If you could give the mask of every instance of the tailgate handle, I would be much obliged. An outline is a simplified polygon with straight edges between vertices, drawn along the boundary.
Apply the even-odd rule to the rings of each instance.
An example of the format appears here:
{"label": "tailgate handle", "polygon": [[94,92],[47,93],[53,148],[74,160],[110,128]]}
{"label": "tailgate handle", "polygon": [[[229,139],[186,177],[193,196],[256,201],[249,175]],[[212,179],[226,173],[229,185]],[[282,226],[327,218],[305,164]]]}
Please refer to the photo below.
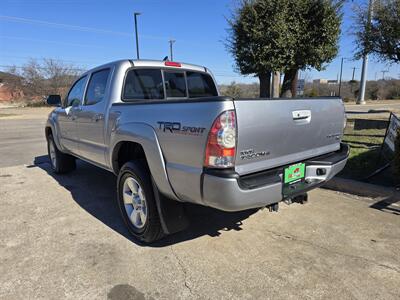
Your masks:
{"label": "tailgate handle", "polygon": [[294,121],[308,121],[308,123],[311,119],[311,111],[309,110],[301,110],[297,111],[293,111],[292,113],[292,116]]}

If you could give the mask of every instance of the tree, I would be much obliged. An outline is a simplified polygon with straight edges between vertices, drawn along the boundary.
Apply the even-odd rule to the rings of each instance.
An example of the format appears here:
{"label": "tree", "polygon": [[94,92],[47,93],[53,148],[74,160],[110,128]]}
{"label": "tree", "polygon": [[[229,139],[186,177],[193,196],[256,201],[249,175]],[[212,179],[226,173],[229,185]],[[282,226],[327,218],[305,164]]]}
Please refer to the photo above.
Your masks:
{"label": "tree", "polygon": [[47,94],[61,94],[65,92],[65,88],[70,86],[76,78],[81,70],[76,68],[71,65],[62,63],[57,60],[49,58],[43,58],[43,68],[46,72],[45,76],[47,79]]}
{"label": "tree", "polygon": [[290,9],[291,15],[287,17],[290,25],[291,32],[295,37],[294,52],[294,56],[293,60],[288,62],[282,86],[282,95],[289,96],[296,96],[296,91],[298,71],[301,70],[313,68],[319,71],[324,69],[325,64],[331,62],[337,55],[342,17],[341,8],[344,2],[340,0],[300,0],[298,1],[290,1]]}
{"label": "tree", "polygon": [[76,78],[78,74],[84,70],[77,68],[72,65],[63,63],[62,61],[48,58],[44,58],[43,60],[39,61],[35,59],[31,59],[22,66],[20,70],[15,67],[8,71],[20,80],[15,81],[15,90],[22,90],[25,96],[31,99],[40,99],[50,94],[64,94]]}
{"label": "tree", "polygon": [[235,98],[240,98],[242,96],[242,92],[240,87],[234,81],[224,89],[224,95],[229,96]]}
{"label": "tree", "polygon": [[357,44],[357,48],[355,56],[357,59],[367,54],[373,54],[382,60],[394,63],[400,63],[400,0],[376,0],[373,8],[372,21],[368,17],[368,8],[362,7],[358,8],[357,21],[357,27],[355,32]]}
{"label": "tree", "polygon": [[288,0],[242,0],[240,7],[233,12],[231,19],[228,20],[229,26],[226,46],[233,56],[235,60],[237,71],[244,75],[254,75],[259,77],[260,83],[260,97],[269,97],[271,75],[271,71],[281,71],[286,62],[291,60],[294,41],[289,33],[286,17],[289,13],[288,8]]}
{"label": "tree", "polygon": [[230,27],[228,31],[227,47],[234,57],[237,69],[241,74],[248,75],[252,74],[258,76],[260,80],[260,97],[269,97],[271,72],[284,72],[285,76],[282,88],[282,94],[288,96],[295,93],[298,69],[315,68],[320,71],[326,62],[330,62],[338,53],[338,40],[340,32],[341,16],[340,11],[342,0],[300,0],[296,1],[284,0],[242,0],[241,5],[233,14],[228,22]]}

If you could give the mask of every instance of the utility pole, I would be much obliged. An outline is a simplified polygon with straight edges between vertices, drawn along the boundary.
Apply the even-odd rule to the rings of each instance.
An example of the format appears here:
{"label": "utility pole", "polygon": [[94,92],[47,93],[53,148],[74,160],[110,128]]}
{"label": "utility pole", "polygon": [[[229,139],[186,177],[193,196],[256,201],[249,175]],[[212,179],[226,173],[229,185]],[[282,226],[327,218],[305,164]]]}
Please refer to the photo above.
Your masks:
{"label": "utility pole", "polygon": [[173,61],[173,44],[177,41],[172,39],[171,39],[169,40],[170,48],[170,60]]}
{"label": "utility pole", "polygon": [[[360,83],[359,96],[356,103],[361,105],[365,104],[365,93],[367,77],[367,76],[368,54],[364,54],[363,59],[362,70]],[[367,26],[369,27],[371,23],[371,22],[373,11],[374,0],[369,0],[368,17],[368,22]]]}
{"label": "utility pole", "polygon": [[352,68],[353,70],[352,77],[352,81],[354,81],[355,75],[355,70],[359,68],[354,67]]}
{"label": "utility pole", "polygon": [[340,98],[341,94],[341,89],[342,81],[342,77],[343,65],[344,59],[342,56],[341,61],[341,66],[340,70],[339,85],[338,95]]}
{"label": "utility pole", "polygon": [[385,80],[385,73],[386,73],[390,72],[388,70],[384,70],[380,72],[382,73],[382,80]]}
{"label": "utility pole", "polygon": [[139,53],[139,42],[138,37],[137,20],[137,16],[141,15],[142,14],[138,12],[134,12],[135,31],[136,41],[136,49],[137,59],[139,59],[140,58]]}

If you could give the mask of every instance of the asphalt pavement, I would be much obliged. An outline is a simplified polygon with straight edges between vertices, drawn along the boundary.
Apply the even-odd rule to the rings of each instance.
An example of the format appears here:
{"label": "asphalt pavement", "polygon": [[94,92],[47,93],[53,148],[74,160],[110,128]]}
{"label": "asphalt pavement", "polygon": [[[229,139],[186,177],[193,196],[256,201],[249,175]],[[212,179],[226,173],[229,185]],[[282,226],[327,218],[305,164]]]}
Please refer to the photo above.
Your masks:
{"label": "asphalt pavement", "polygon": [[243,299],[400,299],[400,206],[394,202],[392,206],[378,205],[383,199],[363,198],[322,189],[312,190],[308,204],[281,205],[278,213],[270,213],[267,209],[228,213],[188,204],[187,209],[191,222],[190,228],[150,246],[138,245],[130,236],[120,219],[115,198],[115,177],[110,173],[80,161],[77,170],[65,175],[56,175],[52,173],[47,157],[43,128],[47,112],[43,110],[35,114],[27,112],[0,118],[0,299]]}

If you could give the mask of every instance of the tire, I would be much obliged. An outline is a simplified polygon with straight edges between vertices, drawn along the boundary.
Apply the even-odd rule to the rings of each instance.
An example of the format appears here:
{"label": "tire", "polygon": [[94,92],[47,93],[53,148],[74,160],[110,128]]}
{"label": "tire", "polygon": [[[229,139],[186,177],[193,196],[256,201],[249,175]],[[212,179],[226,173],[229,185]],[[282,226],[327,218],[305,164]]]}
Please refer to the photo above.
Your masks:
{"label": "tire", "polygon": [[52,135],[49,135],[47,139],[47,144],[48,154],[51,166],[53,171],[58,174],[65,173],[74,170],[76,167],[76,160],[73,156],[63,153],[58,149],[56,144]]}
{"label": "tire", "polygon": [[152,185],[150,172],[145,162],[138,160],[125,163],[120,170],[117,181],[117,195],[118,203],[121,215],[129,231],[138,241],[146,243],[151,243],[158,240],[164,236],[156,204]]}

